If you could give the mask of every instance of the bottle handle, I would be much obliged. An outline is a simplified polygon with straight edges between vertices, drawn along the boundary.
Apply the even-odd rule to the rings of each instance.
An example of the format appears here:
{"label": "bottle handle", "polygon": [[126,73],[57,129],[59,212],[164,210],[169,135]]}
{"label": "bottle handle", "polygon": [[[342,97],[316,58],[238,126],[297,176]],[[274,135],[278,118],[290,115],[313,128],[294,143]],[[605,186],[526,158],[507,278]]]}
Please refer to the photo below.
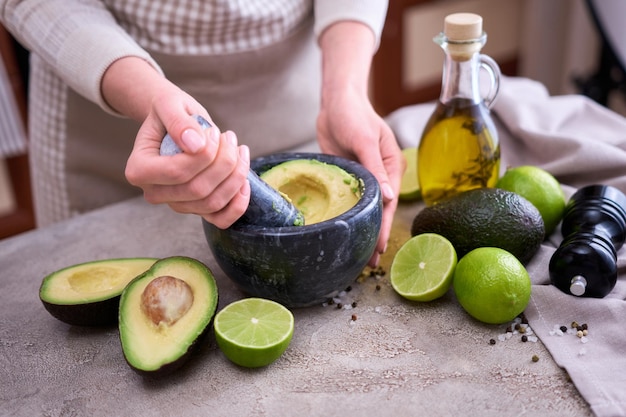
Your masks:
{"label": "bottle handle", "polygon": [[483,99],[485,104],[489,108],[491,108],[499,91],[500,84],[501,72],[499,67],[497,63],[492,58],[487,55],[479,54],[480,66],[482,68],[488,73],[490,80],[490,87],[486,95]]}

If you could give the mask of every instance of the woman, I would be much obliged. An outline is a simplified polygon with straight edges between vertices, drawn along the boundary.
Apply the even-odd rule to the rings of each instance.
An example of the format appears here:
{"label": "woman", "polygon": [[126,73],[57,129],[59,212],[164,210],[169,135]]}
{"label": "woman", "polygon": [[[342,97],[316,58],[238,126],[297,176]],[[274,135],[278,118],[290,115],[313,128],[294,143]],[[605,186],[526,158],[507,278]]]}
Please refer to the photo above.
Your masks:
{"label": "woman", "polygon": [[[100,0],[0,0],[3,24],[32,52],[31,67],[29,123],[33,185],[38,225],[44,225],[131,196],[141,187],[147,202],[168,204],[177,212],[198,214],[219,227],[228,227],[247,209],[250,190],[246,180],[250,157],[282,151],[317,149],[357,160],[371,170],[381,185],[385,206],[383,225],[372,265],[376,264],[387,243],[404,163],[392,131],[374,111],[366,95],[370,64],[383,26],[387,3],[380,0],[210,0]],[[186,153],[165,159],[158,154],[160,141],[167,131]],[[212,121],[214,127],[203,132],[191,116],[197,113]]]}

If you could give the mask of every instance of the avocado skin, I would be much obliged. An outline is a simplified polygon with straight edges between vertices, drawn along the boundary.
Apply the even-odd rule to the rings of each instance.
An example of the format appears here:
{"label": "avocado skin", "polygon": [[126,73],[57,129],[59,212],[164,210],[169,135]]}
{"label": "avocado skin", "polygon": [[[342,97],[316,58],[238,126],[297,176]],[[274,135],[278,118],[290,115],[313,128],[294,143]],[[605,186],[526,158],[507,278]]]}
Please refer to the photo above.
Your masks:
{"label": "avocado skin", "polygon": [[46,301],[41,300],[44,307],[51,315],[57,319],[70,325],[81,326],[104,326],[115,325],[118,320],[118,311],[120,298],[120,294],[111,298],[97,302],[73,305],[63,305],[50,303]]}
{"label": "avocado skin", "polygon": [[534,205],[516,193],[494,188],[480,188],[461,193],[432,206],[426,207],[417,214],[412,223],[411,236],[429,232],[439,234],[450,240],[457,252],[459,259],[468,252],[479,247],[496,247],[509,251],[524,264],[528,263],[539,248],[545,236],[545,228],[541,215]]}

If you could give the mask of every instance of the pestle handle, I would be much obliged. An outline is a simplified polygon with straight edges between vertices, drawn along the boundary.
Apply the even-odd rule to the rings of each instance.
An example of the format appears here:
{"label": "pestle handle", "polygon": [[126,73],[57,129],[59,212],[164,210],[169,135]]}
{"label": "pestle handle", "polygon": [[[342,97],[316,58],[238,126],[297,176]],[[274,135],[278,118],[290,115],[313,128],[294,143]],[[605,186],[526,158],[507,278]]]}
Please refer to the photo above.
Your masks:
{"label": "pestle handle", "polygon": [[[276,190],[264,181],[251,169],[247,176],[251,189],[251,193],[249,205],[246,211],[238,221],[256,225],[270,227],[299,226],[304,225],[304,218],[301,212],[300,212]],[[163,139],[160,150],[160,154],[166,156],[174,155],[183,152],[175,143],[169,134],[166,134]],[[204,130],[212,126],[206,119],[198,115],[193,115]]]}

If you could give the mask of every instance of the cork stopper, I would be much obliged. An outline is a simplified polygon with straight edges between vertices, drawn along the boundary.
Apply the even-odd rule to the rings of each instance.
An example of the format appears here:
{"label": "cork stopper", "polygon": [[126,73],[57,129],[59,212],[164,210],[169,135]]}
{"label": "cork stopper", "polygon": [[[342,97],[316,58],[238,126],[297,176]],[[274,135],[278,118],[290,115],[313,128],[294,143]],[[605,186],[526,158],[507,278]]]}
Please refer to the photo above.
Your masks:
{"label": "cork stopper", "polygon": [[448,51],[453,59],[459,61],[465,61],[470,59],[473,54],[480,51],[485,42],[485,39],[482,26],[483,20],[481,16],[473,13],[455,13],[447,16],[444,20],[444,30],[443,34],[446,38]]}
{"label": "cork stopper", "polygon": [[480,38],[482,34],[482,24],[483,20],[481,16],[473,13],[456,13],[446,16],[444,23],[444,33],[448,40],[453,42],[458,41],[466,41]]}

